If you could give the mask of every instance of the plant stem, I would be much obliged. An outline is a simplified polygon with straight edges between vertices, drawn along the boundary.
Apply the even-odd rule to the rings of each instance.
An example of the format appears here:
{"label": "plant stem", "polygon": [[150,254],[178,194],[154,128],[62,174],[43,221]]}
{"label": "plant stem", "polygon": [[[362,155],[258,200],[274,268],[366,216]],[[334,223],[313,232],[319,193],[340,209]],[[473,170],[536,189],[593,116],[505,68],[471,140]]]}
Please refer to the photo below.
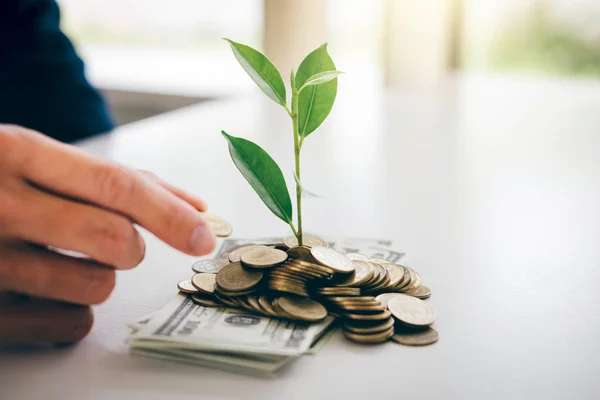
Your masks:
{"label": "plant stem", "polygon": [[292,111],[288,108],[287,104],[284,104],[283,106],[286,111],[291,118],[293,118],[293,116]]}
{"label": "plant stem", "polygon": [[290,222],[289,224],[291,229],[292,229],[293,234],[297,237],[297,231],[293,223],[294,222]]}
{"label": "plant stem", "polygon": [[297,216],[298,229],[295,235],[298,241],[298,245],[302,246],[303,242],[302,233],[302,210],[301,206],[302,196],[302,189],[299,184],[300,180],[300,153],[301,143],[299,135],[298,120],[298,100],[299,94],[293,86],[292,88],[292,114],[291,114],[293,126],[294,144],[295,166],[295,170],[298,181],[296,184]]}

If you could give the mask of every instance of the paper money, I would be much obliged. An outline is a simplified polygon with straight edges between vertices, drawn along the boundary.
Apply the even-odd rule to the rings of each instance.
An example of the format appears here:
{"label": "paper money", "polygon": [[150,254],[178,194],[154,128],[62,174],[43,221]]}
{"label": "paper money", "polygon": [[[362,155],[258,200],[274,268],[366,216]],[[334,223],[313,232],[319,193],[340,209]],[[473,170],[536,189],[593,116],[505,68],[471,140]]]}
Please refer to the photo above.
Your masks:
{"label": "paper money", "polygon": [[318,350],[319,341],[327,337],[326,333],[334,320],[331,316],[316,324],[303,324],[249,314],[225,308],[206,308],[193,303],[187,296],[179,294],[169,304],[159,311],[145,316],[129,325],[133,332],[128,341],[132,354],[164,359],[221,369],[234,372],[262,376],[273,375],[299,355],[312,353],[311,346]]}
{"label": "paper money", "polygon": [[253,354],[291,355],[296,356],[306,352],[317,338],[324,333],[334,319],[329,317],[317,324],[294,322],[254,315],[243,311],[224,308],[210,308],[197,305],[186,296],[178,294],[167,306],[157,313],[146,323],[137,325],[138,329],[127,341],[134,347],[149,343],[170,343],[182,348],[192,348],[207,351],[231,352]]}
{"label": "paper money", "polygon": [[[382,240],[359,238],[326,237],[329,247],[330,247],[342,253],[360,253],[370,258],[378,258],[385,259],[393,264],[397,262],[406,254],[392,249],[393,242],[389,240]],[[267,245],[281,242],[281,238],[273,237],[253,239],[242,239],[230,238],[223,240],[221,244],[215,252],[204,258],[211,259],[227,259],[230,252],[239,247],[252,244],[259,245]]]}

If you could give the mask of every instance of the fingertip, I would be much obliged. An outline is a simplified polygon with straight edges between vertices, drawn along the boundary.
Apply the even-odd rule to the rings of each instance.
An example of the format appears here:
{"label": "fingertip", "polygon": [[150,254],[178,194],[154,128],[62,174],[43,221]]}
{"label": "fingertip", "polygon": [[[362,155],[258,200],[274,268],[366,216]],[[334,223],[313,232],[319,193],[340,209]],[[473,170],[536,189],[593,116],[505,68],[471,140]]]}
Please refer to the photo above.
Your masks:
{"label": "fingertip", "polygon": [[70,328],[70,330],[67,334],[68,338],[64,342],[78,342],[82,340],[90,333],[93,326],[94,320],[94,315],[92,309],[89,307],[83,307],[78,310],[72,314],[73,316],[72,320],[73,324]]}
{"label": "fingertip", "polygon": [[213,251],[216,245],[216,239],[215,237],[208,227],[205,222],[199,225],[194,229],[190,238],[189,245],[190,250],[193,255],[201,256],[208,254]]}
{"label": "fingertip", "polygon": [[207,211],[208,207],[207,203],[203,200],[197,197],[185,192],[181,191],[176,192],[172,192],[177,195],[177,196],[191,205],[198,211],[203,212]]}
{"label": "fingertip", "polygon": [[198,209],[203,212],[204,212],[208,210],[208,205],[204,200],[198,199],[197,198],[198,205]]}

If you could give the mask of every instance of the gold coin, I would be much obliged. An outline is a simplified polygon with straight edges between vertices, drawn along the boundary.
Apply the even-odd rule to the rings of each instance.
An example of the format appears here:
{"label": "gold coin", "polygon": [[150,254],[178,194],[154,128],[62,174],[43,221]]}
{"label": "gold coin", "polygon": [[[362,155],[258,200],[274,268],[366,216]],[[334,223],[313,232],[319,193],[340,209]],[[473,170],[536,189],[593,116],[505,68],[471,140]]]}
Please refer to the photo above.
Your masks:
{"label": "gold coin", "polygon": [[214,260],[219,268],[219,270],[228,265],[229,263],[230,265],[230,261],[227,256],[227,258],[218,258],[214,259]]}
{"label": "gold coin", "polygon": [[291,259],[284,265],[289,266],[301,267],[308,270],[315,271],[319,273],[327,276],[331,276],[335,272],[331,268],[317,264],[313,262],[309,262],[297,259]]}
{"label": "gold coin", "polygon": [[409,291],[415,289],[415,284],[417,280],[417,277],[415,272],[412,268],[406,267],[404,268],[408,269],[410,276],[410,280],[403,288],[404,291]]}
{"label": "gold coin", "polygon": [[269,280],[269,282],[273,281],[278,282],[292,282],[296,284],[300,285],[304,287],[307,283],[307,280],[305,279],[293,276],[292,276],[280,274],[276,275],[272,275]]}
{"label": "gold coin", "polygon": [[365,314],[372,313],[370,314],[378,313],[383,311],[383,306],[379,303],[362,304],[360,303],[334,303],[328,304],[325,298],[323,301],[327,304],[328,308],[334,311],[344,313],[344,312],[361,314]]}
{"label": "gold coin", "polygon": [[360,288],[340,287],[323,287],[316,290],[318,294],[328,295],[351,296],[360,296]]}
{"label": "gold coin", "polygon": [[295,265],[310,268],[323,269],[321,270],[327,271],[331,270],[330,268],[322,266],[313,261],[307,261],[299,259],[291,258],[289,258],[285,265]]}
{"label": "gold coin", "polygon": [[272,248],[265,247],[251,250],[242,254],[240,259],[243,264],[248,267],[260,269],[266,268],[270,268],[283,262],[288,258],[288,254],[286,252]]}
{"label": "gold coin", "polygon": [[309,297],[308,293],[304,289],[294,286],[290,286],[284,285],[286,286],[278,286],[276,287],[270,286],[271,289],[275,291],[289,293],[304,297]]}
{"label": "gold coin", "polygon": [[237,298],[235,297],[230,297],[230,302],[233,303],[233,308],[240,309],[244,308],[243,307],[239,302]]}
{"label": "gold coin", "polygon": [[389,271],[379,264],[374,264],[375,268],[379,271],[379,281],[373,283],[369,288],[365,288],[365,292],[370,293],[376,293],[381,291],[387,289],[390,281]]}
{"label": "gold coin", "polygon": [[216,273],[220,271],[223,267],[229,264],[229,260],[219,259],[211,259],[207,260],[200,260],[196,262],[192,265],[192,269],[197,273]]}
{"label": "gold coin", "polygon": [[[306,268],[293,265],[290,265],[286,263],[287,264],[280,265],[274,268],[269,271],[269,274],[276,273],[283,273],[301,276],[303,276],[307,278],[311,278],[307,274],[307,272],[311,272]],[[320,276],[318,273],[315,275]]]}
{"label": "gold coin", "polygon": [[431,295],[431,290],[426,286],[419,286],[417,289],[410,291],[405,292],[405,294],[411,296],[416,297],[420,299],[425,299],[430,297]]}
{"label": "gold coin", "polygon": [[343,296],[339,297],[335,296],[331,296],[327,298],[328,301],[336,303],[339,302],[345,303],[349,303],[368,304],[376,302],[379,303],[376,299],[375,297],[369,296],[363,296],[347,297]]}
{"label": "gold coin", "polygon": [[277,268],[270,271],[269,276],[287,276],[305,281],[312,279],[312,277],[297,271],[291,270],[284,268]]}
{"label": "gold coin", "polygon": [[258,301],[260,305],[266,312],[269,315],[278,317],[278,313],[274,310],[271,304],[271,302],[266,296],[262,295],[258,297]]}
{"label": "gold coin", "polygon": [[294,290],[294,292],[300,292],[305,296],[307,292],[305,284],[289,280],[272,280],[268,282],[269,288],[282,291]]}
{"label": "gold coin", "polygon": [[276,284],[292,284],[297,285],[303,288],[305,287],[306,283],[306,281],[286,276],[272,276],[269,280],[269,285]]}
{"label": "gold coin", "polygon": [[390,293],[384,293],[380,294],[374,298],[379,301],[386,307],[387,307],[389,301],[393,298],[402,294],[398,293],[394,293],[388,292]]}
{"label": "gold coin", "polygon": [[284,269],[278,269],[269,273],[269,277],[274,277],[281,276],[288,277],[301,280],[303,281],[307,281],[312,279],[312,277],[296,271]]}
{"label": "gold coin", "polygon": [[254,308],[250,303],[249,300],[249,296],[245,296],[241,297],[234,298],[240,305],[243,308],[250,311],[257,312]]}
{"label": "gold coin", "polygon": [[246,298],[246,302],[250,305],[253,310],[259,313],[266,315],[268,315],[268,314],[263,308],[260,304],[258,300],[258,296],[249,296]]}
{"label": "gold coin", "polygon": [[312,247],[310,251],[315,260],[319,262],[320,264],[328,267],[333,269],[335,273],[340,273],[344,274],[353,272],[355,269],[354,263],[343,254],[335,250],[326,247],[316,246],[317,247]]}
{"label": "gold coin", "polygon": [[344,330],[344,334],[346,338],[352,341],[359,343],[371,344],[382,343],[386,341],[394,335],[394,331],[393,327],[385,331],[377,333],[369,334],[359,334],[353,333],[347,330]]}
{"label": "gold coin", "polygon": [[228,257],[231,263],[241,262],[241,256],[245,253],[249,252],[256,249],[261,249],[268,248],[267,246],[259,245],[245,245],[247,246],[242,246],[235,249],[230,252]]}
{"label": "gold coin", "polygon": [[314,259],[311,254],[310,249],[309,247],[305,246],[297,246],[289,249],[288,249],[287,253],[290,259],[296,259],[314,263]]}
{"label": "gold coin", "polygon": [[386,269],[384,268],[379,264],[370,262],[370,266],[374,271],[375,276],[376,275],[377,279],[371,282],[369,282],[369,289],[373,288],[380,287],[384,281],[388,278],[388,273]]}
{"label": "gold coin", "polygon": [[306,290],[306,283],[302,281],[288,278],[278,278],[276,279],[272,279],[268,281],[269,286],[272,287],[284,285],[294,286],[303,289],[301,290]]}
{"label": "gold coin", "polygon": [[[370,305],[380,305],[381,303],[376,300],[362,300],[368,296],[332,296],[327,298],[328,301],[333,304],[337,304],[344,305],[348,304],[369,306]],[[329,300],[333,298],[336,300]]]}
{"label": "gold coin", "polygon": [[357,334],[371,334],[386,331],[394,326],[394,319],[390,317],[382,322],[375,325],[370,324],[361,326],[354,322],[348,322],[343,325],[344,329]]}
{"label": "gold coin", "polygon": [[348,285],[354,281],[355,274],[355,270],[353,272],[345,274],[336,274],[333,278],[332,276],[331,284],[340,287],[350,287],[350,285]]}
{"label": "gold coin", "polygon": [[424,326],[432,324],[435,319],[435,311],[429,304],[424,301],[417,298],[400,294],[389,300],[387,306],[394,316],[394,317],[403,322],[415,326]]}
{"label": "gold coin", "polygon": [[379,313],[373,314],[363,314],[347,313],[342,315],[347,319],[358,321],[373,321],[386,320],[392,315],[390,311],[386,310]]}
{"label": "gold coin", "polygon": [[384,278],[382,283],[380,284],[383,285],[385,287],[387,287],[390,283],[391,279],[389,271],[382,265],[381,264],[377,264],[377,267],[382,271]]}
{"label": "gold coin", "polygon": [[346,255],[350,260],[357,261],[369,261],[369,259],[366,255],[359,253],[346,253]]}
{"label": "gold coin", "polygon": [[250,271],[243,268],[240,262],[235,262],[223,268],[216,276],[216,282],[220,287],[226,291],[233,292],[248,291],[258,285],[263,277],[263,272],[254,270]]}
{"label": "gold coin", "polygon": [[322,279],[330,276],[324,273],[314,270],[309,269],[305,267],[298,266],[291,264],[286,264],[278,269],[283,271],[292,272],[301,276],[305,276],[308,279]]}
{"label": "gold coin", "polygon": [[355,287],[360,287],[368,282],[372,277],[374,273],[366,262],[360,261],[354,261],[355,268],[355,272],[348,281],[343,282],[336,285],[342,287],[346,286]]}
{"label": "gold coin", "polygon": [[378,302],[373,304],[347,303],[339,303],[338,306],[341,310],[353,313],[360,313],[358,314],[367,313],[376,313],[381,311],[385,311],[385,307],[380,303]]}
{"label": "gold coin", "polygon": [[415,282],[413,285],[413,289],[417,289],[421,286],[421,282],[422,282],[420,274],[416,271],[413,270],[415,274],[416,277]]}
{"label": "gold coin", "polygon": [[280,283],[285,283],[294,284],[302,287],[306,287],[306,280],[290,276],[284,275],[272,275],[269,280],[269,284]]}
{"label": "gold coin", "polygon": [[[323,239],[319,237],[313,235],[303,234],[303,246],[309,247],[314,247],[318,246],[327,247],[328,243]],[[294,247],[298,246],[298,239],[294,236],[289,236],[283,239],[283,243],[290,249]]]}
{"label": "gold coin", "polygon": [[215,296],[217,293],[233,299],[230,300],[235,301],[234,297],[247,296],[245,295],[253,294],[257,288],[253,288],[249,290],[244,291],[240,291],[234,292],[228,291],[216,284],[215,287]]}
{"label": "gold coin", "polygon": [[278,303],[278,297],[276,297],[271,300],[271,308],[273,309],[275,313],[278,318],[289,319],[287,320],[294,319],[294,318],[285,312],[281,308]]}
{"label": "gold coin", "polygon": [[268,284],[271,286],[276,285],[290,285],[297,286],[303,289],[304,290],[306,290],[306,281],[299,279],[287,276],[275,276],[268,280]]}
{"label": "gold coin", "polygon": [[235,302],[230,298],[225,295],[220,294],[218,290],[216,290],[214,294],[215,298],[222,303],[227,306],[232,307],[237,307],[237,303]]}
{"label": "gold coin", "polygon": [[195,288],[192,284],[191,280],[188,280],[190,279],[179,282],[177,286],[179,290],[183,293],[191,294],[195,294],[198,293],[198,289]]}
{"label": "gold coin", "polygon": [[390,281],[388,284],[389,287],[393,287],[399,284],[403,278],[404,274],[404,267],[389,263],[381,265],[388,271],[390,277]]}
{"label": "gold coin", "polygon": [[378,268],[374,264],[370,262],[366,262],[366,263],[372,274],[371,278],[360,286],[362,289],[366,289],[374,286],[380,279],[380,272]]}
{"label": "gold coin", "polygon": [[354,261],[356,274],[355,277],[355,281],[354,286],[360,287],[368,282],[373,278],[374,272],[367,262],[358,260]]}
{"label": "gold coin", "polygon": [[404,272],[403,278],[394,289],[398,290],[402,290],[410,283],[411,279],[410,269],[406,267],[403,266]]}
{"label": "gold coin", "polygon": [[298,319],[313,322],[323,320],[327,315],[327,311],[324,306],[316,301],[309,298],[301,297],[285,296],[277,299],[277,306],[294,319]]}
{"label": "gold coin", "polygon": [[199,273],[194,275],[192,279],[192,283],[195,288],[199,291],[206,294],[213,294],[215,289],[216,274],[210,273]]}
{"label": "gold coin", "polygon": [[405,345],[414,346],[422,346],[432,344],[438,341],[438,334],[436,330],[432,328],[427,328],[427,329],[415,331],[408,331],[396,332],[391,338],[398,343]]}
{"label": "gold coin", "polygon": [[302,289],[303,290],[307,290],[306,286],[306,282],[305,282],[298,280],[286,278],[275,278],[277,279],[273,279],[269,280],[269,286],[272,287],[279,285],[290,285],[298,287]]}
{"label": "gold coin", "polygon": [[219,307],[222,305],[211,299],[210,298],[200,295],[193,295],[191,300],[195,303],[205,307]]}
{"label": "gold coin", "polygon": [[232,227],[227,221],[220,217],[211,213],[204,212],[200,214],[202,214],[206,220],[210,229],[216,236],[221,237],[229,237],[232,233]]}

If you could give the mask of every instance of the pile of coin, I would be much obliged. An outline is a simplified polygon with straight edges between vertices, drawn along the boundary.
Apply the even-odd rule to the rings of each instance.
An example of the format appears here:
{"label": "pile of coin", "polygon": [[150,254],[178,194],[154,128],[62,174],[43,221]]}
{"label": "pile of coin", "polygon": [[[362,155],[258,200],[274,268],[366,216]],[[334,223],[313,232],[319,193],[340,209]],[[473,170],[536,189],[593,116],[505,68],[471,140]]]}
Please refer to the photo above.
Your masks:
{"label": "pile of coin", "polygon": [[343,327],[345,336],[350,340],[363,343],[377,343],[382,342],[390,338],[394,332],[394,320],[390,311],[378,300],[371,296],[331,296],[326,299],[327,308],[343,318]]}
{"label": "pile of coin", "polygon": [[[244,309],[257,314],[293,320],[314,322],[324,319],[328,314],[341,319],[345,337],[352,341],[362,343],[380,343],[392,339],[399,343],[409,345],[423,345],[437,342],[437,333],[431,326],[435,319],[435,313],[431,306],[422,300],[432,295],[430,289],[421,284],[421,277],[415,270],[403,265],[391,263],[384,259],[371,259],[359,253],[343,254],[329,247],[326,241],[315,236],[303,235],[303,245],[299,246],[295,236],[286,237],[280,242],[267,245],[247,245],[236,248],[228,254],[228,260],[200,260],[191,267],[197,273],[190,279],[177,284],[180,291],[191,295],[194,302],[207,307],[225,306]],[[219,233],[225,236],[231,233],[230,227],[213,217]]]}

